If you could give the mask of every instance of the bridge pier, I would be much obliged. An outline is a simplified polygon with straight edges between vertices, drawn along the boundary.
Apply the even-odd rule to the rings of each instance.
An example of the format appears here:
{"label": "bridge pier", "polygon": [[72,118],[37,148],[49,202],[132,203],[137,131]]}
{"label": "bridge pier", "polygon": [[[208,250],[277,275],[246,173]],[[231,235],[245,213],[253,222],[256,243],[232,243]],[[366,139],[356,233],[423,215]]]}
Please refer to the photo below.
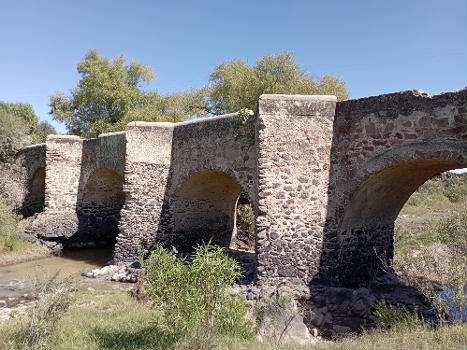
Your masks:
{"label": "bridge pier", "polygon": [[150,249],[157,239],[162,240],[171,236],[172,229],[169,199],[166,195],[166,189],[169,176],[172,152],[173,123],[157,123],[131,122],[126,129],[125,181],[123,188],[126,197],[124,206],[121,212],[121,217],[119,227],[120,232],[117,238],[114,257],[116,261],[133,261],[137,259],[140,249]]}
{"label": "bridge pier", "polygon": [[83,140],[77,136],[63,135],[49,135],[46,141],[45,157],[46,161],[44,207],[44,211],[39,214],[27,231],[32,235],[46,242],[66,239],[74,235],[78,230],[79,225],[76,209],[81,171],[83,143]]}
{"label": "bridge pier", "polygon": [[334,115],[336,104],[336,96],[264,95],[260,97],[257,127],[258,153],[258,192],[257,241],[258,277],[260,283],[278,284],[282,281],[297,282],[309,281],[318,271],[323,237],[327,217],[329,189],[332,184],[329,179],[333,133]]}

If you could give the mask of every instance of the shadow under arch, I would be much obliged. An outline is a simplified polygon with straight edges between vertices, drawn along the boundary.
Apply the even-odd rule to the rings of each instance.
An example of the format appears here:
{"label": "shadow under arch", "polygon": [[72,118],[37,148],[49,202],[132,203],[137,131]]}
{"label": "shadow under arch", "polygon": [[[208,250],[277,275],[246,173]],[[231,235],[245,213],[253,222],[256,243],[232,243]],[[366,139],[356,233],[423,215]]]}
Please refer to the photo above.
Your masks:
{"label": "shadow under arch", "polygon": [[174,194],[172,202],[173,214],[173,230],[172,245],[179,251],[191,251],[197,244],[209,241],[220,246],[229,247],[235,227],[235,211],[238,198],[243,189],[241,185],[230,175],[222,171],[209,169],[203,169],[193,173],[183,181]]}
{"label": "shadow under arch", "polygon": [[366,168],[375,171],[356,177],[356,181],[365,179],[361,184],[357,186],[343,212],[342,218],[337,230],[339,241],[339,253],[338,260],[340,284],[351,287],[365,284],[381,272],[381,266],[390,266],[394,253],[394,225],[398,215],[405,203],[416,190],[429,179],[446,171],[466,167],[465,153],[464,149],[453,145],[444,145],[449,148],[440,147],[436,152],[420,149],[421,145],[411,145],[392,150],[394,157],[381,156],[371,161]]}
{"label": "shadow under arch", "polygon": [[23,200],[21,212],[25,217],[29,217],[37,213],[42,212],[44,208],[45,196],[45,167],[40,167],[36,169],[28,183],[27,193]]}
{"label": "shadow under arch", "polygon": [[106,168],[98,168],[91,173],[84,184],[83,189],[78,198],[76,210],[79,224],[77,235],[71,239],[66,245],[69,247],[85,247],[114,245],[119,231],[118,226],[120,218],[120,212],[124,204],[125,196],[123,189],[124,178],[120,174],[113,170]]}

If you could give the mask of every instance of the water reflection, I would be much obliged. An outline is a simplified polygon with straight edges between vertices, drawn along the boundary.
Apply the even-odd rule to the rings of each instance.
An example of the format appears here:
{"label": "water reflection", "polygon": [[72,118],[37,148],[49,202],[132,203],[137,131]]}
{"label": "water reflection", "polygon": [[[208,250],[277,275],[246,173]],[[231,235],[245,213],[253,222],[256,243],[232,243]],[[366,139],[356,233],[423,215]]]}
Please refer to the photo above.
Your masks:
{"label": "water reflection", "polygon": [[[445,288],[438,292],[441,298],[446,305],[449,312],[448,316],[450,320],[454,321],[458,321],[467,322],[467,307],[465,299],[462,306],[456,303],[456,297],[455,292],[449,288]],[[467,288],[465,292],[467,293]]]}
{"label": "water reflection", "polygon": [[17,297],[32,291],[35,283],[46,280],[56,274],[60,277],[72,277],[76,282],[79,288],[86,288],[91,287],[96,289],[109,288],[119,288],[118,283],[97,281],[89,278],[82,277],[81,273],[89,271],[93,269],[105,266],[108,261],[112,258],[112,249],[106,248],[102,249],[96,249],[76,250],[66,251],[63,256],[57,257],[48,257],[23,263],[0,267],[0,299],[8,297]]}

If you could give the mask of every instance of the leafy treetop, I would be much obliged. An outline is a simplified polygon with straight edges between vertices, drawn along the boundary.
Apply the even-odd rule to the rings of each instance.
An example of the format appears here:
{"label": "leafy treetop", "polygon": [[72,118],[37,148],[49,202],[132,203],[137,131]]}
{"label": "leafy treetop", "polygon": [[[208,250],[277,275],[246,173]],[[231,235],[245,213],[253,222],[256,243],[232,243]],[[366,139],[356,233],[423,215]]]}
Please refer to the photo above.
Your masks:
{"label": "leafy treetop", "polygon": [[254,66],[250,66],[240,59],[236,59],[219,64],[211,73],[209,83],[206,89],[207,93],[207,106],[210,113],[215,114],[234,112],[242,108],[255,109],[259,97],[263,94],[335,94],[340,101],[348,98],[348,93],[344,82],[330,75],[322,75],[315,80],[294,62],[293,53],[285,52],[280,54],[269,54],[258,60]]}
{"label": "leafy treetop", "polygon": [[47,135],[55,133],[55,129],[47,122],[40,122],[31,105],[26,103],[11,103],[0,101],[0,162],[12,161],[14,156],[19,149],[30,144],[40,143],[45,142]]}
{"label": "leafy treetop", "polygon": [[301,94],[335,94],[341,101],[349,96],[344,82],[330,75],[323,75],[315,79],[296,64],[292,53],[268,54],[257,61],[256,65],[250,66],[240,59],[236,59],[220,63],[210,75],[209,82],[203,87],[161,96],[156,90],[147,92],[141,89],[155,78],[154,71],[147,65],[120,56],[111,60],[100,56],[97,50],[91,49],[77,65],[81,79],[68,96],[63,93],[58,93],[50,97],[50,112],[55,119],[64,122],[70,133],[86,137],[95,137],[104,132],[123,130],[128,123],[135,120],[148,121],[167,121],[176,122],[195,117],[202,117],[238,111],[243,108],[255,110],[260,95],[266,93]]}

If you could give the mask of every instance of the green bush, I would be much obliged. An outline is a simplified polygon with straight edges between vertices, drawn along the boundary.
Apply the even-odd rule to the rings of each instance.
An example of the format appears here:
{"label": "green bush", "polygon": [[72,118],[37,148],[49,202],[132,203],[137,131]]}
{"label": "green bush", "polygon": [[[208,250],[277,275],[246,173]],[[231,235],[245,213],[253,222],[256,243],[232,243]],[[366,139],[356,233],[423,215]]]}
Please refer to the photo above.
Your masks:
{"label": "green bush", "polygon": [[31,138],[29,134],[29,126],[24,120],[13,115],[9,114],[2,110],[0,110],[0,162],[11,162],[13,159],[17,151],[23,147],[31,143]]}
{"label": "green bush", "polygon": [[227,334],[230,336],[234,336],[242,338],[249,338],[254,334],[254,330],[253,324],[245,321],[245,316],[247,312],[246,304],[242,298],[237,296],[232,296],[228,298],[225,298],[223,307],[219,309],[216,315],[216,324],[221,334]]}
{"label": "green bush", "polygon": [[465,197],[467,182],[467,174],[457,174],[449,172],[445,172],[429,180],[417,189],[411,196],[406,203],[406,206],[410,207],[431,208],[440,208],[447,209],[444,207],[453,207],[449,204],[455,204],[465,200],[466,196]]}
{"label": "green bush", "polygon": [[450,186],[445,189],[443,193],[449,200],[450,202],[455,203],[459,202],[465,195],[465,187],[459,186]]}
{"label": "green bush", "polygon": [[251,329],[250,325],[245,319],[246,309],[244,303],[226,292],[226,287],[236,281],[241,275],[240,268],[236,261],[226,256],[221,247],[214,246],[209,243],[197,247],[191,262],[179,259],[159,245],[155,246],[150,256],[144,263],[146,284],[145,288],[155,307],[160,311],[157,323],[159,328],[171,333],[175,339],[182,338],[184,334],[201,330],[206,334],[221,333],[248,334],[248,329]]}
{"label": "green bush", "polygon": [[[435,231],[438,237],[440,242],[447,246],[451,254],[449,265],[449,279],[444,287],[448,288],[452,293],[446,296],[442,301],[439,297],[437,301],[441,308],[447,310],[447,307],[442,303],[447,303],[453,305],[459,309],[463,307],[467,304],[467,294],[466,290],[467,282],[467,262],[465,255],[467,251],[467,215],[466,208],[461,212],[453,216],[439,220],[434,226]],[[450,312],[446,311],[446,314]]]}
{"label": "green bush", "polygon": [[26,246],[27,242],[23,241],[17,236],[17,232],[22,230],[26,228],[30,221],[23,219],[22,215],[18,215],[13,212],[13,208],[6,203],[4,199],[0,198],[0,254],[20,250]]}
{"label": "green bush", "polygon": [[240,230],[247,233],[250,236],[254,235],[254,221],[255,217],[254,216],[254,212],[252,207],[249,203],[247,204],[238,204],[237,209],[237,230]]}
{"label": "green bush", "polygon": [[417,310],[413,312],[408,311],[405,307],[401,306],[396,306],[389,303],[384,300],[380,300],[373,305],[373,314],[377,316],[382,326],[387,328],[400,327],[407,329],[414,328],[425,325],[424,319],[418,315]]}
{"label": "green bush", "polygon": [[238,203],[236,212],[237,216],[236,220],[237,236],[237,244],[248,247],[248,249],[254,249],[255,243],[255,218],[253,208],[249,202],[244,204]]}
{"label": "green bush", "polygon": [[466,252],[467,244],[467,207],[463,211],[453,216],[446,218],[444,218],[433,224],[435,231],[440,241],[450,247],[454,251],[462,255]]}
{"label": "green bush", "polygon": [[75,289],[69,280],[58,280],[56,275],[45,282],[37,285],[38,297],[37,304],[29,308],[27,314],[18,320],[10,337],[10,341],[12,348],[46,348],[48,343],[55,332],[58,322],[67,311],[74,301]]}

